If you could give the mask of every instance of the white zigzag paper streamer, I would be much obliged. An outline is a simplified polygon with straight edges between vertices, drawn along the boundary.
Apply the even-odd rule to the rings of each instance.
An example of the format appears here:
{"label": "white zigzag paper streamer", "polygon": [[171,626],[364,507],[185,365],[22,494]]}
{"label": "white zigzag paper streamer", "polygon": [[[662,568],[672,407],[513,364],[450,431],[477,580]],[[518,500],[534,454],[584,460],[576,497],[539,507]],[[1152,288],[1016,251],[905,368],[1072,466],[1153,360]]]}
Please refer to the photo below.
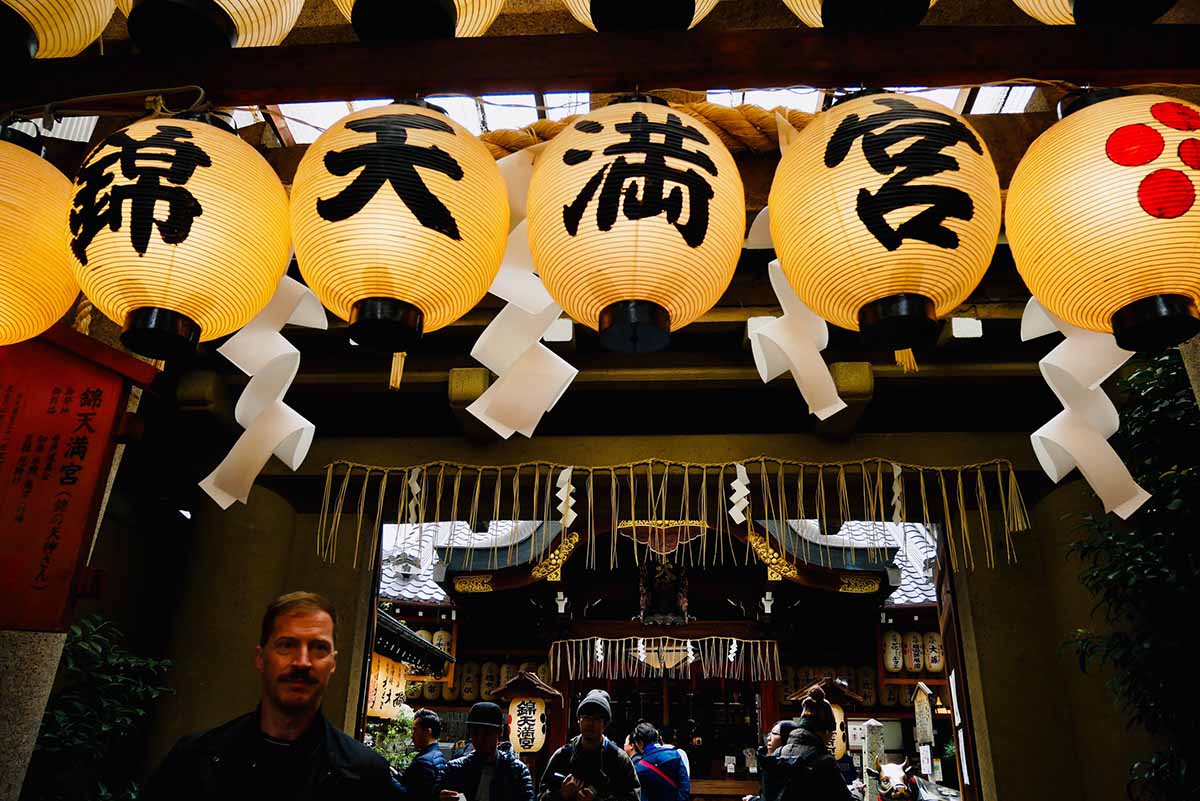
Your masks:
{"label": "white zigzag paper streamer", "polygon": [[557,491],[556,496],[559,501],[558,510],[562,523],[564,535],[578,515],[573,509],[574,502],[573,495],[573,486],[571,482],[572,468],[568,467],[559,472],[556,482]]}
{"label": "white zigzag paper streamer", "polygon": [[730,484],[732,492],[729,498],[730,505],[729,515],[737,524],[746,522],[745,510],[749,505],[749,477],[744,464],[735,464],[736,478]]}
{"label": "white zigzag paper streamer", "polygon": [[1067,338],[1038,363],[1044,379],[1064,407],[1061,412],[1030,436],[1033,448],[1044,471],[1056,483],[1077,467],[1100,498],[1106,510],[1128,519],[1151,496],[1136,483],[1116,452],[1107,441],[1119,428],[1119,416],[1112,402],[1099,386],[1135,354],[1117,347],[1113,336],[1077,328],[1054,316],[1035,299],[1030,299],[1022,319],[1021,335],[1024,342],[1059,330]]}
{"label": "white zigzag paper streamer", "polygon": [[419,480],[420,470],[415,468],[409,472],[408,484],[410,501],[407,508],[409,524],[416,525],[419,523],[419,519],[421,484]]}
{"label": "white zigzag paper streamer", "polygon": [[282,401],[299,369],[300,354],[279,332],[286,323],[324,330],[327,326],[325,311],[313,293],[297,281],[285,276],[265,308],[217,350],[251,378],[235,407],[235,419],[245,430],[223,461],[200,483],[200,487],[225,510],[236,500],[246,504],[252,484],[273,453],[293,471],[304,461],[315,433],[315,427]]}

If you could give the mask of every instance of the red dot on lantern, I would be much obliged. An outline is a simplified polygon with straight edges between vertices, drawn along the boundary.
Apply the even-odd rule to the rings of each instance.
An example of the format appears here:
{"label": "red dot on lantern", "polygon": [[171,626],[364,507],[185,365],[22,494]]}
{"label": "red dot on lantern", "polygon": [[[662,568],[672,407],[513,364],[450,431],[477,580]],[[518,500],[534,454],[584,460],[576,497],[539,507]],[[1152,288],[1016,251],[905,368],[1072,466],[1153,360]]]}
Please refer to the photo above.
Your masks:
{"label": "red dot on lantern", "polygon": [[1156,159],[1164,150],[1164,140],[1161,134],[1146,124],[1130,124],[1117,129],[1109,137],[1106,143],[1106,152],[1110,160],[1121,166],[1139,166],[1147,164]]}
{"label": "red dot on lantern", "polygon": [[1190,210],[1195,200],[1195,189],[1190,179],[1183,173],[1177,170],[1161,169],[1150,174],[1141,182],[1138,192],[1139,205],[1149,214],[1157,218],[1170,219],[1177,218]]}
{"label": "red dot on lantern", "polygon": [[1188,139],[1181,142],[1178,151],[1179,158],[1189,167],[1195,170],[1200,170],[1200,140],[1194,139]]}
{"label": "red dot on lantern", "polygon": [[1152,105],[1151,112],[1156,120],[1173,129],[1186,131],[1195,130],[1200,130],[1200,111],[1180,103],[1174,102],[1162,102]]}

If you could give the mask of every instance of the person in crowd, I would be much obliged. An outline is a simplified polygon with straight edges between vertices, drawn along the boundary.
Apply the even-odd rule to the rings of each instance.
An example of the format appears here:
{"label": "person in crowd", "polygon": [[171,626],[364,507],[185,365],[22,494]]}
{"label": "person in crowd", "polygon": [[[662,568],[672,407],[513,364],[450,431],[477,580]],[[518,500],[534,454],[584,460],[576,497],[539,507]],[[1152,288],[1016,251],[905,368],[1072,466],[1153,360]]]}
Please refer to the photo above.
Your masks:
{"label": "person in crowd", "polygon": [[677,749],[661,744],[658,730],[651,723],[645,722],[638,725],[633,732],[632,739],[642,757],[636,766],[636,773],[641,789],[641,801],[687,801],[690,793],[690,778]]}
{"label": "person in crowd", "polygon": [[787,740],[798,724],[790,719],[777,721],[766,736],[766,746],[758,748],[758,760],[760,787],[760,795],[743,795],[743,801],[777,801],[777,796],[787,780],[781,780],[773,757]]}
{"label": "person in crowd", "polygon": [[506,722],[506,715],[496,703],[476,702],[467,713],[467,726],[472,748],[471,752],[448,763],[444,773],[440,801],[457,801],[459,793],[468,801],[533,801],[534,794],[531,773],[510,747],[502,747],[501,739]]}
{"label": "person in crowd", "polygon": [[774,758],[784,784],[780,791],[772,790],[772,795],[762,801],[850,801],[851,796],[836,762],[830,752],[830,745],[836,726],[833,710],[820,687],[814,687],[803,703],[800,721]]}
{"label": "person in crowd", "polygon": [[412,740],[417,752],[398,784],[402,798],[406,801],[437,801],[439,790],[447,763],[438,745],[441,729],[441,721],[436,713],[427,709],[421,709],[414,714]]}
{"label": "person in crowd", "polygon": [[258,708],[209,731],[180,739],[145,785],[140,796],[145,801],[225,801],[232,798],[304,799],[313,801],[396,798],[396,791],[388,763],[378,754],[335,728],[322,714],[321,707],[325,689],[336,668],[335,630],[338,615],[328,599],[314,593],[293,592],[272,600],[263,616],[254,662],[262,686]]}
{"label": "person in crowd", "polygon": [[663,726],[660,730],[660,737],[663,744],[676,749],[684,766],[688,773],[690,779],[691,774],[689,757],[685,749],[681,747],[677,739],[677,736],[674,728],[669,726]]}
{"label": "person in crowd", "polygon": [[623,751],[628,755],[635,766],[640,759],[640,755],[633,741],[633,733],[631,732],[626,735],[623,746]]}
{"label": "person in crowd", "polygon": [[576,709],[580,733],[552,755],[541,781],[541,801],[638,801],[639,784],[631,759],[618,744],[606,737],[604,733],[612,718],[610,697],[606,692],[597,689],[589,691]]}

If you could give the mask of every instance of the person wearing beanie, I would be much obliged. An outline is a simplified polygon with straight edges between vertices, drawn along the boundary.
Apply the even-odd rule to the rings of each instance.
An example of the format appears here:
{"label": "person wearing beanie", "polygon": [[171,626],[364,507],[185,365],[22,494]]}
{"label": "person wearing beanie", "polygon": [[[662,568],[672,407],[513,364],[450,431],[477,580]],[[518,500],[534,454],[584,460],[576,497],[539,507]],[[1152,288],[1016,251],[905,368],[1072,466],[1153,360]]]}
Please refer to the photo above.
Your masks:
{"label": "person wearing beanie", "polygon": [[639,783],[630,758],[618,744],[608,739],[604,733],[612,719],[611,700],[607,692],[597,689],[588,692],[576,708],[580,734],[558,749],[551,758],[541,781],[541,801],[638,801]]}
{"label": "person wearing beanie", "polygon": [[460,794],[468,801],[534,801],[532,778],[529,769],[510,748],[503,747],[501,740],[508,717],[496,703],[478,702],[470,708],[467,718],[467,728],[473,751],[447,763],[439,801],[457,801]]}
{"label": "person wearing beanie", "polygon": [[852,797],[830,750],[830,745],[836,726],[833,710],[820,686],[812,687],[809,695],[803,702],[800,722],[774,757],[771,773],[779,781],[772,783],[771,798],[762,801],[801,801],[851,801]]}

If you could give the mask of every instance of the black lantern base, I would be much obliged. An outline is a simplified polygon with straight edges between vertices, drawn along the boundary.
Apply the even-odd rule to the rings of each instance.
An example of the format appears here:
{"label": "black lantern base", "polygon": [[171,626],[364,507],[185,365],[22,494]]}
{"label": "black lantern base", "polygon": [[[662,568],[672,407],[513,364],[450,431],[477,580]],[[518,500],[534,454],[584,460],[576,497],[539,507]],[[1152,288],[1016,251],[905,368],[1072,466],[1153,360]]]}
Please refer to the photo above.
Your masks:
{"label": "black lantern base", "polygon": [[591,0],[590,6],[593,24],[599,32],[627,32],[670,30],[687,31],[691,25],[696,13],[695,0]]}
{"label": "black lantern base", "polygon": [[167,54],[182,51],[193,52],[234,47],[237,43],[238,31],[232,18],[213,0],[135,0],[128,22],[130,37],[143,52]]}
{"label": "black lantern base", "polygon": [[401,3],[394,0],[356,0],[351,13],[351,23],[360,41],[371,42],[431,38],[454,38],[457,24],[457,9],[453,0],[407,0]]}
{"label": "black lantern base", "polygon": [[120,339],[123,345],[134,353],[153,359],[172,360],[193,355],[201,334],[201,327],[190,318],[178,312],[159,307],[142,307],[127,314]]}
{"label": "black lantern base", "polygon": [[882,298],[866,305],[859,310],[858,319],[862,339],[870,346],[895,350],[926,347],[936,340],[938,329],[934,303],[929,297],[913,293],[903,293]]}
{"label": "black lantern base", "polygon": [[6,3],[0,2],[0,64],[18,62],[35,57],[39,47],[36,33],[26,20]]}
{"label": "black lantern base", "polygon": [[0,140],[23,148],[41,157],[45,156],[45,149],[39,129],[34,129],[32,133],[19,129],[10,124],[8,125],[0,125]]}
{"label": "black lantern base", "polygon": [[917,25],[923,20],[929,9],[929,0],[888,0],[884,3],[877,0],[822,0],[822,22],[824,27],[838,29],[887,29]]}
{"label": "black lantern base", "polygon": [[1073,0],[1073,13],[1076,23],[1082,25],[1128,25],[1151,24],[1177,4],[1177,0],[1140,0],[1134,3],[1127,0]]}
{"label": "black lantern base", "polygon": [[1172,294],[1163,294],[1141,299],[1123,307],[1114,314],[1111,321],[1116,342],[1120,348],[1131,351],[1156,351],[1179,344],[1200,333],[1200,314],[1194,301],[1190,297]]}
{"label": "black lantern base", "polygon": [[391,353],[406,352],[416,346],[423,334],[424,315],[422,311],[414,305],[397,299],[385,297],[371,297],[358,301],[352,306],[348,329],[350,338],[360,345],[378,351]]}
{"label": "black lantern base", "polygon": [[661,306],[650,301],[631,300],[616,302],[604,308],[599,315],[598,328],[602,345],[607,349],[614,352],[645,353],[661,351],[669,345],[671,324],[669,312]]}

